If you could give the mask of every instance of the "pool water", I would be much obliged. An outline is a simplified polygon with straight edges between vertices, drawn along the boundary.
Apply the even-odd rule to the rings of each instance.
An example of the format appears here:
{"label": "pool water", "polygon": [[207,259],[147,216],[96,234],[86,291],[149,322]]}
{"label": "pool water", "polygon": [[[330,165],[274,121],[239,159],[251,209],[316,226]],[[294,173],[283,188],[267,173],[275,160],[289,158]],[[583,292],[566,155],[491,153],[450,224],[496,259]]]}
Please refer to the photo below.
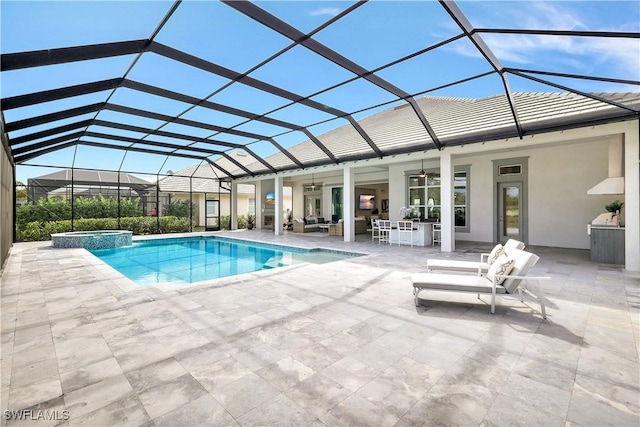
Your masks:
{"label": "pool water", "polygon": [[132,246],[110,249],[92,250],[91,253],[139,285],[153,285],[162,283],[187,284],[306,262],[320,264],[346,259],[358,255],[354,254],[317,249],[309,250],[213,237],[196,237],[192,238],[180,238],[158,239],[134,242]]}

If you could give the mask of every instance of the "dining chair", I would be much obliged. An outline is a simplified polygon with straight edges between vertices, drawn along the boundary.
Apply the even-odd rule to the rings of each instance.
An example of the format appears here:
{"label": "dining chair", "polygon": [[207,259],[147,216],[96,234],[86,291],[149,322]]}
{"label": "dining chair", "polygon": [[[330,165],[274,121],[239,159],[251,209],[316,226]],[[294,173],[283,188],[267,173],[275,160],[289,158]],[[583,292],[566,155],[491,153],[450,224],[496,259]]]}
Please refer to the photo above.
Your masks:
{"label": "dining chair", "polygon": [[439,223],[434,223],[432,227],[432,245],[441,244],[441,223],[437,222]]}
{"label": "dining chair", "polygon": [[389,220],[380,220],[378,221],[379,229],[379,239],[378,237],[379,244],[382,242],[390,243],[390,241],[391,221]]}
{"label": "dining chair", "polygon": [[413,221],[398,221],[398,245],[400,246],[405,237],[409,237],[409,242],[413,248]]}
{"label": "dining chair", "polygon": [[371,222],[372,241],[374,241],[380,237],[380,230],[379,225],[378,223],[379,219],[373,219],[372,217]]}

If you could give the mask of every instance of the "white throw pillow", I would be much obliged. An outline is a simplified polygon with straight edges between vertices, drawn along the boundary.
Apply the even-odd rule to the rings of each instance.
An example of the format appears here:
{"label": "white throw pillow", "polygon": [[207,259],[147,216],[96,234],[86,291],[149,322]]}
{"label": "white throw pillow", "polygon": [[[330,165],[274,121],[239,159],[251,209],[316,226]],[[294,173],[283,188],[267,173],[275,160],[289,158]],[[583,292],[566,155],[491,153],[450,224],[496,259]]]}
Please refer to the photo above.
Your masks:
{"label": "white throw pillow", "polygon": [[499,244],[497,244],[492,250],[489,254],[487,262],[491,266],[500,256],[504,254],[504,249],[503,245]]}
{"label": "white throw pillow", "polygon": [[[488,271],[486,276],[489,280],[493,281],[495,275],[508,275],[513,268],[515,261],[509,258],[505,255],[500,255],[491,265]],[[497,284],[502,284],[506,279],[506,277],[502,277],[497,280]]]}

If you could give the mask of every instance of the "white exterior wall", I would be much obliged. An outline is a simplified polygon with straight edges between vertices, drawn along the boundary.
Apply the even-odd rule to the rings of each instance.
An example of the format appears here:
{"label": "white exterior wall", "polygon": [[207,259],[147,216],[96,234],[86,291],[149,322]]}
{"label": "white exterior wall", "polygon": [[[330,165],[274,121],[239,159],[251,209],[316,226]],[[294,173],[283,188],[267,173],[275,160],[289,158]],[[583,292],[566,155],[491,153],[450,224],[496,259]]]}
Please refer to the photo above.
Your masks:
{"label": "white exterior wall", "polygon": [[605,211],[604,206],[617,198],[624,201],[624,195],[610,196],[588,196],[586,191],[606,177],[608,172],[608,139],[604,136],[598,141],[558,145],[550,145],[470,157],[460,157],[455,160],[456,165],[471,165],[469,199],[471,211],[470,233],[456,233],[456,239],[467,241],[494,241],[495,237],[493,160],[527,157],[529,162],[528,185],[528,244],[546,246],[588,249],[590,245],[589,237],[586,232],[587,223]]}
{"label": "white exterior wall", "polygon": [[[627,228],[625,235],[631,238],[626,247],[628,270],[637,271],[640,264],[640,245],[637,237],[640,233],[637,206],[640,206],[640,197],[635,190],[639,185],[640,167],[638,163],[638,120],[621,122],[528,136],[521,140],[516,138],[445,148],[451,152],[454,166],[468,165],[470,169],[468,193],[470,212],[470,232],[456,232],[456,239],[467,241],[494,242],[496,237],[493,160],[526,157],[528,162],[527,188],[528,202],[527,222],[528,226],[527,243],[531,245],[585,249],[590,248],[590,239],[587,233],[587,223],[606,210],[604,206],[617,199],[625,203],[622,215]],[[425,152],[380,159],[349,162],[349,166],[355,167],[355,185],[388,182],[389,220],[399,220],[399,208],[407,204],[406,174],[417,172],[421,166],[420,159],[424,158],[424,169],[439,168],[440,151],[430,150]],[[627,191],[635,192],[626,201],[624,195],[587,195],[588,190],[606,178],[608,174],[608,146],[610,135],[624,133],[626,139],[625,168],[626,180],[634,180],[634,185],[627,183]],[[323,201],[326,218],[330,215],[330,188],[342,186],[341,166],[327,166],[323,171],[325,176],[333,172],[334,176],[322,179],[325,190]],[[296,183],[293,195],[295,217],[302,211],[303,199],[299,181],[307,179],[309,171],[291,171],[290,175]],[[388,171],[386,179],[381,172],[385,167]],[[362,168],[368,168],[371,172],[366,174]]]}
{"label": "white exterior wall", "polygon": [[493,185],[493,156],[486,155],[473,158],[454,158],[454,165],[470,165],[470,172],[468,192],[470,211],[470,233],[456,233],[456,239],[466,241],[492,242],[495,241],[493,223],[494,223],[493,214],[494,204]]}
{"label": "white exterior wall", "polygon": [[587,233],[587,223],[606,210],[604,206],[616,199],[624,199],[624,195],[587,195],[587,191],[608,175],[608,139],[604,138],[597,142],[577,144],[542,149],[532,150],[529,162],[529,244],[557,247],[590,249],[590,239]]}
{"label": "white exterior wall", "polygon": [[407,180],[405,174],[407,167],[404,165],[389,165],[389,220],[394,221],[401,220],[399,211],[401,207],[405,207],[408,193],[407,184]]}

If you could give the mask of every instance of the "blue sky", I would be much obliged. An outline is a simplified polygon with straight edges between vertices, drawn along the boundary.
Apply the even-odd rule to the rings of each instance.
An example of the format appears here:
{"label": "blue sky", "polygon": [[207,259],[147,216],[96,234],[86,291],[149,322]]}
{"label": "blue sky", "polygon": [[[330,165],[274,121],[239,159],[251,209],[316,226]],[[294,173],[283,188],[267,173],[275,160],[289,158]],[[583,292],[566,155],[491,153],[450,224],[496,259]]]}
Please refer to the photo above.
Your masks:
{"label": "blue sky", "polygon": [[[1,53],[7,53],[148,38],[173,3],[148,1],[39,2],[1,1]],[[371,1],[314,36],[315,39],[367,69],[373,69],[461,33],[442,7],[435,1]],[[226,6],[217,2],[184,1],[155,39],[159,42],[243,73],[290,44],[289,40]],[[611,39],[483,34],[483,38],[504,66],[635,80],[640,80],[640,42],[636,39]],[[504,2],[472,1],[457,3],[474,27],[640,32],[640,3],[635,1]],[[289,101],[236,83],[220,91],[229,81],[148,52],[139,59],[127,78],[200,98],[219,91],[209,100],[283,120],[306,125],[317,135],[347,123],[343,120],[302,105],[285,107]],[[382,109],[360,110],[396,100],[393,95],[369,83],[358,80],[320,95],[315,92],[355,77],[351,72],[323,59],[299,45],[251,73],[253,77],[339,109],[353,113],[358,120]],[[491,70],[473,45],[464,39],[377,72],[379,76],[408,92],[414,94]],[[1,96],[6,97],[123,76],[135,58],[134,55],[1,73]],[[145,156],[113,150],[97,152],[87,147],[67,149],[35,159],[30,163],[99,168],[154,173],[180,169],[194,162],[188,159],[168,159],[164,156]],[[303,32],[309,32],[353,4],[346,1],[260,1],[256,4]],[[287,148],[306,139],[303,133],[261,123],[242,124],[243,118],[198,107],[184,113],[184,118],[270,135]],[[190,105],[119,88],[109,102],[175,115],[186,111]],[[108,91],[4,112],[7,122],[108,99]],[[499,79],[494,75],[428,94],[438,96],[482,97],[498,94],[503,90]],[[638,91],[637,86],[553,78],[555,82],[589,92]],[[97,118],[152,128],[164,125],[161,121],[131,117],[116,112],[101,112]],[[251,149],[265,156],[275,152],[270,144],[227,135],[218,135],[214,138],[229,142],[252,143]],[[512,91],[549,91],[555,89],[512,76],[508,78]],[[19,181],[54,170],[18,167]],[[185,133],[183,126],[172,124],[162,130]],[[140,137],[145,135],[131,132],[110,130],[125,136]],[[197,136],[211,136],[211,131],[188,132]],[[152,137],[152,141],[177,142],[169,138]],[[11,133],[11,138],[40,129]],[[70,119],[62,124],[93,116]]]}

